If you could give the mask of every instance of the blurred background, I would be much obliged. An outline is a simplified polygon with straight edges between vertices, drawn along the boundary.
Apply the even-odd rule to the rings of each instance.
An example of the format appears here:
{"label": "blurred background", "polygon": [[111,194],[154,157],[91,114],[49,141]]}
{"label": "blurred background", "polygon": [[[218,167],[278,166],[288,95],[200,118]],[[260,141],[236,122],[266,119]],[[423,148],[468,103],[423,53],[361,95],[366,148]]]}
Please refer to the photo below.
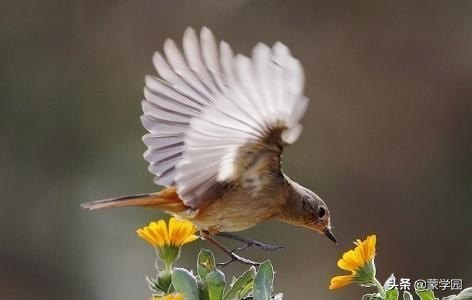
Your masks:
{"label": "blurred background", "polygon": [[[335,266],[341,254],[352,247],[353,239],[375,233],[379,236],[376,262],[382,282],[393,271],[399,279],[461,278],[466,286],[472,286],[472,203],[472,1],[345,2],[250,0],[217,1],[212,0],[167,1],[159,0],[113,1],[1,0],[0,5],[0,290],[3,299],[148,299],[150,295],[144,280],[146,274],[153,274],[154,251],[134,234],[137,228],[163,215],[150,210],[134,208],[89,212],[80,209],[81,202],[119,195],[157,191],[142,155],[145,149],[140,137],[145,133],[139,121],[144,74],[155,74],[151,62],[153,51],[161,49],[165,38],[170,37],[179,41],[186,26],[209,26],[218,37],[230,43],[235,51],[250,54],[251,48],[259,41],[271,44],[279,40],[287,44],[303,64],[306,74],[306,94],[311,100],[301,139],[285,151],[284,169],[292,178],[317,191],[331,207],[338,245],[314,233],[286,225],[270,222],[244,232],[244,236],[287,246],[286,250],[270,254],[254,250],[245,255],[257,259],[271,258],[277,271],[275,288],[289,299],[359,299],[365,290],[352,286],[334,291],[328,291],[329,278],[344,273]],[[182,266],[193,267],[198,248],[211,246],[200,240],[183,249]],[[237,275],[243,267],[235,265],[225,271]]]}

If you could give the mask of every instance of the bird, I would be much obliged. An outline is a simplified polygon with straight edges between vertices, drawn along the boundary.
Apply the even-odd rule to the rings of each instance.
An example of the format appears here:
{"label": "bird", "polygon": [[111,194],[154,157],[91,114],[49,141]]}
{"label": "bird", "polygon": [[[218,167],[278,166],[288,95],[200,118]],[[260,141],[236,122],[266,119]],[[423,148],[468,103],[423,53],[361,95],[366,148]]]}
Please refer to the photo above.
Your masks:
{"label": "bird", "polygon": [[324,201],[314,192],[291,179],[283,172],[281,166],[284,147],[295,142],[300,136],[302,129],[301,121],[310,100],[303,93],[305,78],[301,62],[293,57],[288,47],[279,41],[271,46],[259,42],[253,49],[250,57],[235,53],[226,41],[218,41],[210,29],[204,27],[198,32],[190,27],[183,32],[182,51],[172,39],[165,39],[163,53],[155,52],[152,60],[158,76],[145,75],[144,99],[142,105],[141,123],[148,132],[142,138],[147,148],[143,156],[149,163],[149,171],[155,175],[154,182],[164,188],[158,192],[100,200],[82,204],[82,208],[92,210],[115,207],[134,206],[155,208],[194,223],[203,238],[208,240],[230,256],[230,262],[237,261],[248,264],[258,263],[238,255],[215,239],[216,235],[246,243],[240,250],[252,246],[268,250],[275,250],[282,247],[263,243],[233,234],[252,227],[266,220],[274,220],[309,229],[324,235],[336,243],[330,220],[330,211]]}

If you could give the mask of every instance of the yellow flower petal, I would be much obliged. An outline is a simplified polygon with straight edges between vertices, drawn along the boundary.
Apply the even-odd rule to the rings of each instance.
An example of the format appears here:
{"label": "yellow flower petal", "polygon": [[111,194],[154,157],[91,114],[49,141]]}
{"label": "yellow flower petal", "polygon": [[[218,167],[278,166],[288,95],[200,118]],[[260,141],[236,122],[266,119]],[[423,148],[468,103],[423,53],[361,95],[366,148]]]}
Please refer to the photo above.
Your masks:
{"label": "yellow flower petal", "polygon": [[376,239],[376,235],[372,235],[367,238],[368,242],[367,244],[368,246],[368,257],[374,257],[375,255]]}
{"label": "yellow flower petal", "polygon": [[160,247],[164,245],[166,242],[165,234],[164,234],[160,228],[161,227],[158,223],[154,222],[153,221],[150,225],[150,226],[144,228],[147,234],[151,235],[154,239],[156,241],[155,244],[156,247]]}
{"label": "yellow flower petal", "polygon": [[359,265],[364,265],[365,263],[363,252],[363,248],[361,244],[354,249],[354,251],[355,255],[359,263]]}
{"label": "yellow flower petal", "polygon": [[351,283],[352,283],[352,275],[344,275],[342,276],[337,276],[331,279],[329,289],[335,289],[343,287]]}
{"label": "yellow flower petal", "polygon": [[152,245],[156,246],[156,242],[154,238],[150,235],[143,229],[139,229],[137,232],[137,233],[140,237],[144,239]]}
{"label": "yellow flower petal", "polygon": [[151,300],[182,300],[184,299],[182,294],[178,293],[176,294],[171,294],[161,297],[153,297],[153,299]]}
{"label": "yellow flower petal", "polygon": [[197,238],[198,240],[198,236],[193,234],[189,236],[182,242],[182,245],[189,243],[196,240]]}
{"label": "yellow flower petal", "polygon": [[354,251],[352,250],[347,251],[349,252],[344,253],[342,259],[348,264],[352,266],[353,266],[354,269],[362,263],[357,259],[357,257]]}
{"label": "yellow flower petal", "polygon": [[171,217],[169,221],[169,232],[170,242],[174,239],[177,234],[177,232],[179,229],[179,227],[177,223],[178,222],[175,217]]}
{"label": "yellow flower petal", "polygon": [[170,234],[170,243],[174,245],[179,246],[181,245],[181,241],[185,236],[184,227],[185,229],[186,223],[180,220],[175,220],[174,218],[172,234]]}
{"label": "yellow flower petal", "polygon": [[338,267],[344,270],[354,272],[356,269],[356,265],[348,262],[349,261],[343,260],[345,259],[340,259],[337,264]]}
{"label": "yellow flower petal", "polygon": [[178,242],[180,245],[183,244],[186,239],[193,234],[193,225],[188,223],[186,224],[181,224],[183,225],[181,228],[181,235],[179,238]]}
{"label": "yellow flower petal", "polygon": [[161,235],[163,240],[165,244],[168,244],[169,242],[169,235],[167,225],[165,221],[161,219],[161,220],[158,221],[156,231]]}
{"label": "yellow flower petal", "polygon": [[182,244],[185,239],[193,233],[192,230],[193,224],[186,222],[185,222],[181,224],[180,236],[179,237],[178,243],[181,244]]}

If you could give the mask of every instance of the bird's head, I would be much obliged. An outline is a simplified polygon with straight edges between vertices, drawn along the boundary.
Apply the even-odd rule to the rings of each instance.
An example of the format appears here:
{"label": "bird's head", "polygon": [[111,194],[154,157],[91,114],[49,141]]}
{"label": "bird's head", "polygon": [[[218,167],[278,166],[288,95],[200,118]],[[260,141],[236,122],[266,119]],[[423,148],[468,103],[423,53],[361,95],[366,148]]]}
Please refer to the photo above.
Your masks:
{"label": "bird's head", "polygon": [[327,205],[325,203],[317,194],[293,181],[289,181],[291,187],[287,204],[284,210],[285,217],[284,221],[315,231],[327,237],[335,243],[338,243],[331,229],[330,212]]}
{"label": "bird's head", "polygon": [[330,218],[330,212],[327,206],[321,198],[313,192],[310,191],[312,195],[310,195],[303,200],[302,201],[302,206],[305,213],[305,219],[307,220],[304,226],[308,228],[324,235],[328,238],[335,243],[337,243],[337,240],[332,232]]}

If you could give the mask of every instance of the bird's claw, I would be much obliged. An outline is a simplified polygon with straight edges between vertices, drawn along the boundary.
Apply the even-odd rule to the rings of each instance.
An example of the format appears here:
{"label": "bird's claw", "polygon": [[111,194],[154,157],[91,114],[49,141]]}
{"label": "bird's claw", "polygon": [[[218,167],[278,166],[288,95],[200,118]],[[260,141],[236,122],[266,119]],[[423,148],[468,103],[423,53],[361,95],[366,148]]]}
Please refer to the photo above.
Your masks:
{"label": "bird's claw", "polygon": [[234,253],[243,251],[251,246],[250,244],[246,244],[242,246],[234,249],[230,251],[232,252],[230,253]]}
{"label": "bird's claw", "polygon": [[231,251],[232,252],[237,252],[242,251],[250,247],[253,247],[267,251],[275,251],[283,249],[285,249],[285,247],[276,245],[268,244],[263,243],[255,240],[249,239],[228,233],[221,232],[216,235],[223,237],[224,238],[235,240],[243,243],[243,246],[242,246]]}
{"label": "bird's claw", "polygon": [[261,263],[253,261],[237,255],[236,253],[246,250],[248,248],[253,247],[264,250],[269,251],[275,251],[285,249],[285,247],[277,245],[266,244],[256,241],[252,240],[248,240],[245,244],[240,247],[234,249],[229,253],[230,258],[229,260],[221,263],[216,264],[219,266],[224,267],[234,262],[239,262],[243,264],[255,266],[259,266]]}
{"label": "bird's claw", "polygon": [[258,262],[256,262],[237,255],[233,252],[234,250],[230,253],[232,254],[229,254],[230,258],[228,261],[220,263],[217,263],[217,266],[224,267],[234,262],[238,262],[242,264],[253,266],[258,266],[262,263]]}
{"label": "bird's claw", "polygon": [[248,247],[252,246],[256,248],[268,251],[276,251],[281,250],[286,248],[284,246],[268,244],[263,243],[256,241],[253,240],[253,241],[248,242]]}
{"label": "bird's claw", "polygon": [[254,247],[262,250],[269,251],[276,251],[281,250],[286,248],[283,246],[278,245],[266,244],[254,240],[250,240],[246,242],[245,243],[243,246],[236,248],[231,251],[232,253],[239,252],[246,250],[247,248]]}
{"label": "bird's claw", "polygon": [[212,237],[207,231],[201,231],[202,237],[206,239],[210,242],[216,246],[230,257],[228,261],[216,264],[219,266],[223,267],[228,265],[234,262],[238,262],[244,264],[254,266],[259,266],[261,263],[250,260],[240,256],[235,253],[242,251],[250,247],[254,247],[268,251],[276,251],[285,248],[282,246],[267,244],[262,243],[254,240],[248,239],[227,233],[219,233],[216,235],[226,238],[235,240],[243,243],[243,245],[237,248],[230,250],[223,245]]}

